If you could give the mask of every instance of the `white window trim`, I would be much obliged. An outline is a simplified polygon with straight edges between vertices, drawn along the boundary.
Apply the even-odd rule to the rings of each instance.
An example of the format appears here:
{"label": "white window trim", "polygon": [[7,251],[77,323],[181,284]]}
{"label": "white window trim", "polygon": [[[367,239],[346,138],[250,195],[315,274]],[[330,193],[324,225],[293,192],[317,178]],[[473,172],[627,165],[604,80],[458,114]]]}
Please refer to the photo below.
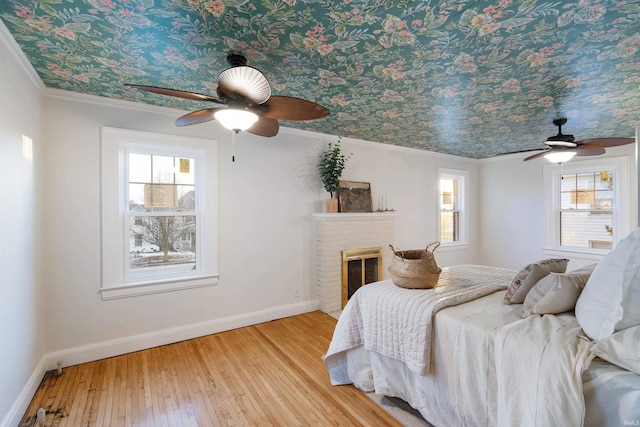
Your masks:
{"label": "white window trim", "polygon": [[[213,140],[103,127],[101,135],[101,218],[102,227],[101,248],[101,285],[99,291],[102,299],[106,300],[208,286],[216,285],[218,281],[217,206],[217,142]],[[184,273],[155,280],[126,278],[125,263],[129,240],[125,236],[125,222],[128,205],[125,201],[128,190],[122,171],[127,159],[126,153],[136,149],[144,151],[152,151],[156,154],[181,155],[196,158],[196,182],[204,182],[207,188],[197,187],[196,200],[201,203],[206,214],[199,217],[202,238],[197,240],[198,269],[194,274]],[[206,239],[207,245],[202,242]]]}
{"label": "white window trim", "polygon": [[612,243],[614,248],[617,243],[631,232],[632,224],[631,212],[632,190],[630,183],[630,169],[628,157],[611,157],[598,159],[574,161],[560,165],[554,164],[545,164],[543,168],[543,176],[544,198],[543,202],[544,216],[544,253],[548,255],[557,255],[582,254],[587,259],[598,260],[610,250],[572,247],[564,247],[560,245],[559,214],[560,201],[559,196],[560,176],[563,175],[584,172],[596,172],[613,170],[615,174],[614,195],[615,199]]}
{"label": "white window trim", "polygon": [[440,248],[446,251],[449,247],[458,249],[469,246],[468,235],[468,214],[467,210],[468,202],[468,193],[467,189],[469,180],[469,172],[465,170],[450,169],[437,167],[437,181],[438,185],[437,198],[437,225],[437,233],[438,239],[440,239],[441,221],[441,198],[440,179],[445,178],[461,180],[459,188],[459,207],[458,211],[460,212],[459,219],[459,240],[452,242],[442,242]]}

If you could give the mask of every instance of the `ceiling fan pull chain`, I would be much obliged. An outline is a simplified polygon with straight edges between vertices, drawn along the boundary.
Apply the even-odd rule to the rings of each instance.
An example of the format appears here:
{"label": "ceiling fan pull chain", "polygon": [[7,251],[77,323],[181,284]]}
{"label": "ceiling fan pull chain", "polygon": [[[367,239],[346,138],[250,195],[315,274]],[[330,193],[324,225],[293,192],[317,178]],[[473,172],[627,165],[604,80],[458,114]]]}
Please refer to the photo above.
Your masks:
{"label": "ceiling fan pull chain", "polygon": [[236,142],[235,138],[236,136],[236,132],[232,131],[232,162],[235,162],[236,152]]}

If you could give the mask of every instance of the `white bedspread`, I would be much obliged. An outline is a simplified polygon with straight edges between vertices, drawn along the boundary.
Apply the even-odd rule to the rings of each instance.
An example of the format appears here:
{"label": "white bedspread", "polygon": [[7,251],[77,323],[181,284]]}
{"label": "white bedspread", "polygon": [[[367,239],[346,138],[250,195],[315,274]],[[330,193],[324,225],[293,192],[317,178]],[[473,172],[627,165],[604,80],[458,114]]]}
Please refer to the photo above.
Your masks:
{"label": "white bedspread", "polygon": [[[582,338],[583,333],[572,314],[534,316],[524,319],[520,318],[521,304],[503,305],[504,292],[496,292],[467,303],[449,307],[435,315],[433,329],[432,370],[427,376],[418,374],[405,363],[375,350],[366,351],[366,340],[352,338],[344,340],[339,338],[348,328],[339,321],[328,354],[325,358],[333,384],[354,384],[364,390],[401,398],[420,411],[426,419],[437,426],[462,425],[466,427],[494,427],[563,425],[577,427],[583,425],[585,406],[581,374],[588,366],[591,359],[589,352],[592,343]],[[364,337],[371,335],[364,332],[368,320],[360,319],[354,328]],[[357,307],[357,313],[367,316],[377,312]],[[503,270],[508,277],[505,283],[509,283],[516,271]],[[375,295],[376,304],[384,304],[384,296]],[[371,305],[359,298],[358,305],[366,306]],[[388,304],[395,305],[390,297],[385,299]],[[346,351],[338,350],[353,346],[353,350]],[[345,319],[355,316],[352,310]],[[422,321],[422,316],[417,316],[415,320]],[[384,337],[392,342],[399,340]],[[388,310],[378,309],[382,314]]]}
{"label": "white bedspread", "polygon": [[333,384],[343,384],[348,376],[344,359],[336,356],[340,353],[361,345],[366,349],[404,362],[412,371],[425,375],[429,375],[431,352],[432,324],[434,315],[443,308],[460,304],[505,289],[514,277],[514,270],[474,265],[448,267],[443,269],[437,287],[425,290],[405,289],[396,286],[389,280],[361,287],[351,298],[340,316],[329,348],[324,360],[329,370]]}

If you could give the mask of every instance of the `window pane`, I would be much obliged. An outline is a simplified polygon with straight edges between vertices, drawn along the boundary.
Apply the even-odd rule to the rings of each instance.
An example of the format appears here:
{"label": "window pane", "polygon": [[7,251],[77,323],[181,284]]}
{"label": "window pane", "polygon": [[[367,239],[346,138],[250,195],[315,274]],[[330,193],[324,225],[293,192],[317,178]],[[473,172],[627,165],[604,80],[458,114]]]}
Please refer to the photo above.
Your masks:
{"label": "window pane", "polygon": [[188,211],[192,212],[195,211],[195,191],[193,185],[181,185],[177,187],[177,191],[178,203],[177,208],[181,211]]}
{"label": "window pane", "polygon": [[585,248],[612,249],[612,229],[613,215],[611,211],[571,212],[564,211],[560,213],[560,244],[564,246]]}
{"label": "window pane", "polygon": [[195,181],[194,168],[194,159],[190,158],[176,158],[177,169],[176,178],[176,184],[185,184],[194,185]]}
{"label": "window pane", "polygon": [[568,192],[576,189],[576,176],[573,174],[569,175],[563,175],[561,178],[561,191],[564,192]]}
{"label": "window pane", "polygon": [[576,185],[578,190],[583,189],[589,189],[593,190],[595,186],[594,183],[594,178],[595,174],[593,173],[589,173],[585,174],[580,174],[576,175],[577,185]]}
{"label": "window pane", "polygon": [[440,226],[441,224],[440,236],[440,240],[442,243],[447,242],[451,242],[458,241],[458,220],[459,216],[457,211],[450,212],[446,212],[441,212]]}
{"label": "window pane", "polygon": [[441,203],[441,210],[452,210],[457,209],[457,180],[453,179],[440,179]]}
{"label": "window pane", "polygon": [[596,190],[612,190],[614,181],[613,182],[614,175],[613,171],[605,171],[597,173],[596,180],[595,186]]}
{"label": "window pane", "polygon": [[567,192],[562,192],[560,195],[561,200],[561,204],[560,208],[565,210],[572,209],[576,209],[575,199],[574,194],[575,196],[575,191],[569,191]]}
{"label": "window pane", "polygon": [[153,183],[169,183],[173,184],[175,181],[174,173],[175,169],[174,164],[174,157],[163,156],[153,155],[152,161],[153,169]]}
{"label": "window pane", "polygon": [[140,183],[151,182],[151,155],[135,154],[129,154],[129,182],[135,182]]}
{"label": "window pane", "polygon": [[145,193],[144,190],[145,184],[135,184],[129,183],[129,211],[136,211],[140,212],[145,210],[144,201],[144,197]]}
{"label": "window pane", "polygon": [[195,254],[196,218],[192,215],[171,215],[169,216],[132,216],[130,220],[130,270],[132,275],[136,276],[190,270],[195,269]]}

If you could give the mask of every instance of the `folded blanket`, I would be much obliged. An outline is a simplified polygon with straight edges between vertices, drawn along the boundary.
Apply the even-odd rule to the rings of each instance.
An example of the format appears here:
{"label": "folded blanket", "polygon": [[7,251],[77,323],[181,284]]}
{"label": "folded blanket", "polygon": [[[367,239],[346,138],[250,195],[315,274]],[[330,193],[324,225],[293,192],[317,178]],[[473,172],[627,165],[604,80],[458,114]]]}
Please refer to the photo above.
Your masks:
{"label": "folded blanket", "polygon": [[363,286],[351,298],[340,316],[331,342],[324,360],[334,384],[342,384],[347,375],[344,358],[336,356],[340,353],[361,345],[366,349],[402,361],[412,370],[422,375],[429,375],[431,352],[432,322],[435,315],[441,309],[466,302],[507,288],[516,273],[512,270],[485,266],[467,265],[443,268],[437,288],[423,290],[399,288],[389,280]]}

